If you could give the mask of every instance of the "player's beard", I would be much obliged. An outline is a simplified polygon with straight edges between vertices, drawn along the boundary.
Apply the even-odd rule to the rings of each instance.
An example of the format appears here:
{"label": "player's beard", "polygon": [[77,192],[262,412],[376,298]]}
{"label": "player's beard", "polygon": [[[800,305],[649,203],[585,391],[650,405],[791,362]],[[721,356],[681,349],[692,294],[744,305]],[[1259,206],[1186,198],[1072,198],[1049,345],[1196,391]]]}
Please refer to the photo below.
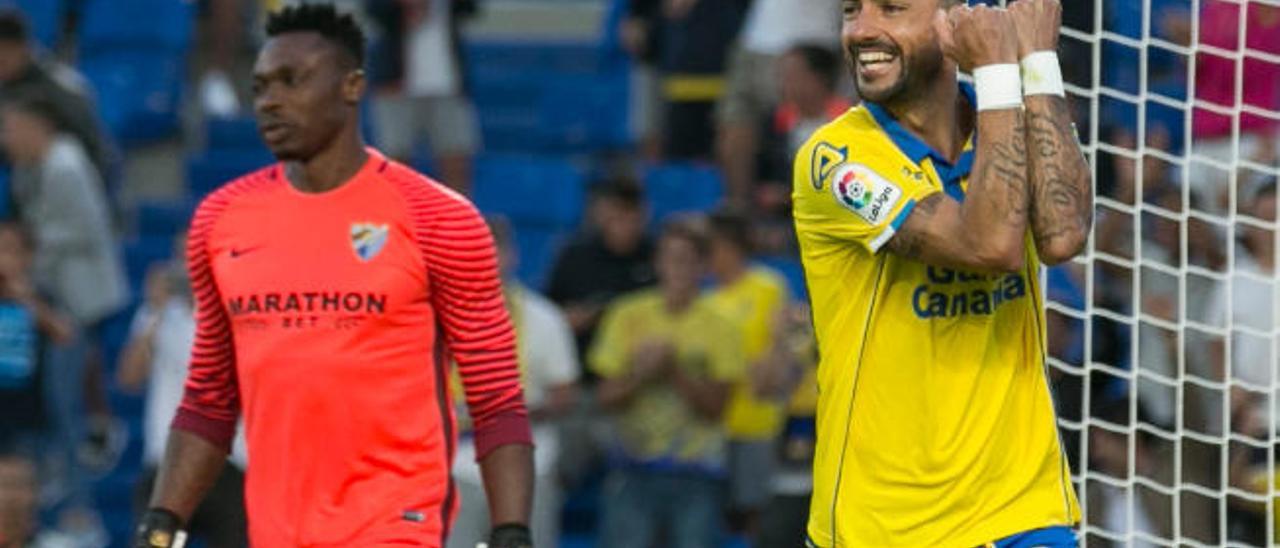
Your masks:
{"label": "player's beard", "polygon": [[856,48],[846,48],[844,55],[852,76],[855,90],[862,100],[886,106],[906,104],[921,96],[926,96],[925,92],[940,73],[944,64],[942,50],[934,43],[909,55],[897,48],[893,50],[900,67],[897,77],[891,85],[878,89],[865,87],[859,82],[858,65]]}

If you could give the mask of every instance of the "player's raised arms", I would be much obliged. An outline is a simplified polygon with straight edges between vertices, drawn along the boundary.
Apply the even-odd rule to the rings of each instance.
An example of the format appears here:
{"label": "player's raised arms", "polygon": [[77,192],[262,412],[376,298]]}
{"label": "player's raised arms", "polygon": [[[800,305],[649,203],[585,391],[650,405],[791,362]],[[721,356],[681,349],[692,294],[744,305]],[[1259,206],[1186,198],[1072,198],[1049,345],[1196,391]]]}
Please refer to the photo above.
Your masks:
{"label": "player's raised arms", "polygon": [[[965,201],[960,202],[941,192],[923,198],[887,246],[890,251],[939,266],[995,271],[1018,271],[1024,267],[1028,203],[1027,156],[1024,144],[1024,116],[1020,107],[980,110],[976,116],[977,138],[974,165]],[[967,71],[976,67],[1017,62],[1018,42],[1012,31],[1012,18],[1007,11],[980,6],[976,8],[957,7],[947,12],[938,11],[934,25],[944,52]]]}
{"label": "player's raised arms", "polygon": [[[1061,87],[1047,86],[1043,89],[1025,89],[1025,101],[1028,182],[1031,193],[1029,220],[1040,260],[1049,265],[1061,263],[1073,257],[1083,249],[1090,231],[1093,207],[1091,174],[1072,125],[1069,106]],[[1057,0],[1019,0],[1008,7],[1018,33],[1019,57],[1025,67],[1035,65],[1026,61],[1034,56],[1051,56],[1058,42],[1062,6]]]}

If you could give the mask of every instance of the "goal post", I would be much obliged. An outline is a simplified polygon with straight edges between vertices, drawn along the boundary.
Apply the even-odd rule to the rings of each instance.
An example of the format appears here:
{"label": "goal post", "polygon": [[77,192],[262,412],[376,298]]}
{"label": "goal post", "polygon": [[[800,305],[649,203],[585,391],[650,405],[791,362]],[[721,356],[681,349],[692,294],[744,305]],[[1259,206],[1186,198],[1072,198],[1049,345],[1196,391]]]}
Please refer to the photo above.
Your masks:
{"label": "goal post", "polygon": [[1249,546],[1276,541],[1276,432],[1280,395],[1277,275],[1275,197],[1280,154],[1280,0],[1065,0],[1061,56],[1082,143],[1095,171],[1096,199],[1094,234],[1085,253],[1075,261],[1046,272],[1049,365],[1062,435],[1084,514],[1081,538],[1090,545],[1159,546]]}

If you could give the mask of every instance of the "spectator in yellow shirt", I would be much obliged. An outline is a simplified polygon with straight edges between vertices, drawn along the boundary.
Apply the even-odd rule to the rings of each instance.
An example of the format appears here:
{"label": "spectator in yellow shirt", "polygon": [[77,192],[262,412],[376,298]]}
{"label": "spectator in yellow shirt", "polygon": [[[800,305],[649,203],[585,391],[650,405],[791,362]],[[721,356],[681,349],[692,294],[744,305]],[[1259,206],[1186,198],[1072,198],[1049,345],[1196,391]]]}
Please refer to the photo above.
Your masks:
{"label": "spectator in yellow shirt", "polygon": [[775,327],[789,300],[786,284],[780,275],[767,267],[750,265],[750,226],[747,218],[731,213],[717,213],[710,218],[710,270],[717,287],[706,297],[721,314],[732,321],[741,334],[741,351],[746,364],[746,374],[734,385],[724,415],[723,422],[728,438],[729,506],[736,525],[750,533],[754,528],[755,516],[770,499],[770,481],[775,465],[776,441],[784,423],[786,391],[780,389],[779,363],[772,355],[775,339]]}
{"label": "spectator in yellow shirt", "polygon": [[716,546],[720,535],[727,447],[722,421],[732,386],[741,378],[743,367],[739,330],[699,293],[708,246],[702,225],[682,218],[667,225],[660,236],[655,261],[659,287],[623,296],[609,307],[588,358],[591,367],[601,378],[596,391],[600,406],[610,413],[615,423],[611,454],[613,468],[604,488],[604,512],[601,543],[612,548],[650,548],[661,530],[671,535],[656,544],[676,548]]}

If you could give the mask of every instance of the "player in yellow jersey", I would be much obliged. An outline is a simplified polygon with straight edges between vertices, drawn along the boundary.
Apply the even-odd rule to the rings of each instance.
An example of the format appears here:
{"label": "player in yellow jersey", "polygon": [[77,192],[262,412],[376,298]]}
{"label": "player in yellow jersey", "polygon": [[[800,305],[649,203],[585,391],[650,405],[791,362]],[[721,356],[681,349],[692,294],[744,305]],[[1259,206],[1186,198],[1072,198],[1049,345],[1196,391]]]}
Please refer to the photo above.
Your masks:
{"label": "player in yellow jersey", "polygon": [[[1091,179],[1071,124],[1055,53],[1062,10],[1057,0],[1019,0],[1006,9],[965,6],[954,0],[843,0],[842,43],[863,103],[816,132],[796,157],[794,215],[809,289],[820,356],[818,426],[808,543],[822,548],[863,546],[962,547],[1075,546],[1079,511],[1058,437],[1044,366],[1045,342],[1040,265],[1067,261],[1083,247],[1091,222]],[[957,68],[974,74],[974,87],[958,85]]]}

